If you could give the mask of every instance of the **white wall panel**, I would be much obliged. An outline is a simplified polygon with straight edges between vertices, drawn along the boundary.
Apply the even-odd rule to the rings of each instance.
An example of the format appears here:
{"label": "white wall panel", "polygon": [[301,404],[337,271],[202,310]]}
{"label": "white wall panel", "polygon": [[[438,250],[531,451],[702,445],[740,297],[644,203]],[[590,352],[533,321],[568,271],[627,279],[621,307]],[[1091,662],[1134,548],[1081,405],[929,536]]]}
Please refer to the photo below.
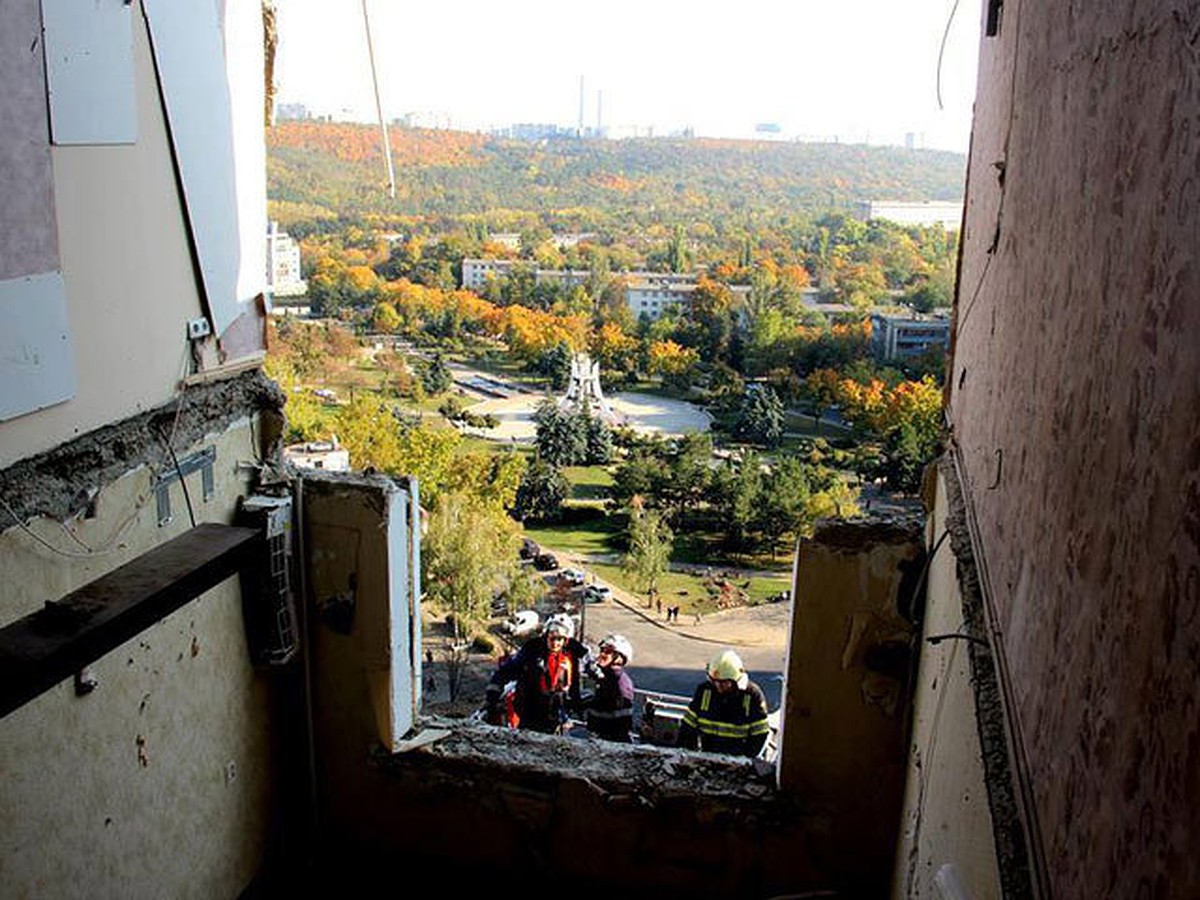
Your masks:
{"label": "white wall panel", "polygon": [[55,144],[131,144],[136,141],[137,125],[131,25],[132,7],[123,0],[92,0],[84,4],[76,0],[42,0],[42,10],[52,138]]}
{"label": "white wall panel", "polygon": [[76,369],[68,321],[65,287],[61,275],[56,272],[0,281],[0,421],[63,402],[73,397],[76,390]]}
{"label": "white wall panel", "polygon": [[240,260],[240,246],[231,105],[222,38],[214,0],[144,0],[153,52],[186,205],[186,212],[201,270],[207,306],[218,335],[244,310],[236,295]]}

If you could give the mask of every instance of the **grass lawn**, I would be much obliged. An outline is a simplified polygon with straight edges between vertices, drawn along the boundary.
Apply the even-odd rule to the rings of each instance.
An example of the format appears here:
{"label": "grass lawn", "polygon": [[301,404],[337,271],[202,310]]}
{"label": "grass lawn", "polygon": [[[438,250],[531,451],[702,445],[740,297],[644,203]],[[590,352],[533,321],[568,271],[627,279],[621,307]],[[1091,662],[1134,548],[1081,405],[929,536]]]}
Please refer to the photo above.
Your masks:
{"label": "grass lawn", "polygon": [[607,488],[613,484],[613,477],[606,467],[595,465],[566,467],[562,470],[564,475],[572,487],[571,498],[578,501],[602,501],[608,498]]}
{"label": "grass lawn", "polygon": [[[547,549],[593,556],[599,556],[621,552],[617,540],[625,527],[623,517],[605,515],[597,509],[585,507],[568,507],[566,521],[548,526],[526,526],[525,533]],[[660,579],[659,591],[665,605],[678,605],[688,614],[697,608],[702,614],[715,610],[715,602],[710,598],[701,575],[684,572],[667,572]],[[780,559],[777,564],[779,571],[770,575],[750,578],[747,590],[751,603],[763,602],[768,596],[790,588],[791,571],[790,562]],[[603,580],[644,598],[645,594],[635,586],[634,580],[615,563],[589,563],[589,567]],[[710,562],[715,570],[732,563],[727,559],[711,555],[695,560],[685,560],[677,541],[673,562]],[[751,566],[766,565],[770,560],[746,559],[740,564]]]}
{"label": "grass lawn", "polygon": [[567,507],[563,522],[547,525],[525,525],[525,534],[549,549],[581,554],[600,555],[618,552],[616,540],[623,529],[623,519],[606,515],[600,510],[593,507]]}
{"label": "grass lawn", "polygon": [[535,449],[532,445],[520,443],[494,441],[472,435],[464,435],[461,440],[458,449],[458,453],[490,453],[494,454],[514,452],[531,460]]}
{"label": "grass lawn", "polygon": [[[689,573],[669,572],[660,577],[659,594],[664,606],[680,606],[681,614],[688,615],[696,611],[706,614],[716,610],[715,600],[710,596],[701,576]],[[751,578],[747,589],[751,604],[764,602],[768,596],[790,588],[790,573],[781,573],[776,576]],[[641,603],[645,603],[645,593],[636,588],[632,579],[616,564],[589,564],[589,569],[593,570],[603,581],[613,584],[636,595]]]}

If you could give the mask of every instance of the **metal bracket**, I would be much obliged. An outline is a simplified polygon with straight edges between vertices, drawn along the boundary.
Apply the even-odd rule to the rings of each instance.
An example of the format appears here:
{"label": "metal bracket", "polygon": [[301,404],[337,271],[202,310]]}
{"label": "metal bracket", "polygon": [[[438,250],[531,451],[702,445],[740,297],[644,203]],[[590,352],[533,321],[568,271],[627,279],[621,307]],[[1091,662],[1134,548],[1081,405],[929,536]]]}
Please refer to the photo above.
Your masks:
{"label": "metal bracket", "polygon": [[170,522],[172,518],[169,488],[171,484],[196,471],[201,470],[203,500],[207,502],[212,499],[215,493],[214,468],[216,457],[216,446],[211,446],[178,461],[178,467],[170,469],[158,475],[155,486],[158,520],[158,525],[162,527]]}

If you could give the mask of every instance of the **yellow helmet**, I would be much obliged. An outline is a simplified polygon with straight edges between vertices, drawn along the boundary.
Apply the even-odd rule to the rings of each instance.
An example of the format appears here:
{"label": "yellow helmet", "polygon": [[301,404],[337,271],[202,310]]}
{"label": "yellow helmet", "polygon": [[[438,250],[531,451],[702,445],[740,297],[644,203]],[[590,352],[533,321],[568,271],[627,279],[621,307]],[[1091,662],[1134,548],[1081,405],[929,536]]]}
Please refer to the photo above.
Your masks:
{"label": "yellow helmet", "polygon": [[712,659],[708,667],[709,678],[721,680],[738,681],[744,673],[744,665],[739,655],[734,650],[724,650]]}

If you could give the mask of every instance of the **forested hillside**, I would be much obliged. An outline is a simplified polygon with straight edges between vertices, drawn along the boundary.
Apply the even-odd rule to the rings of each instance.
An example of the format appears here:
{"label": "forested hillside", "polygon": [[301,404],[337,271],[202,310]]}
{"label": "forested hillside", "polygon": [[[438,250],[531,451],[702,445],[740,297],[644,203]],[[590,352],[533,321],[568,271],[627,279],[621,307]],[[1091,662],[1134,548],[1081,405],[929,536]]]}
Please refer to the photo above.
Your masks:
{"label": "forested hillside", "polygon": [[273,216],[286,228],[309,233],[360,221],[379,227],[448,229],[473,220],[493,230],[520,230],[533,217],[552,229],[608,231],[664,224],[707,222],[717,232],[845,208],[860,200],[956,200],[961,197],[966,158],[950,152],[829,144],[807,144],[700,139],[561,139],[532,143],[458,132],[395,128],[390,131],[397,183],[396,199],[390,199],[378,128],[341,123],[290,122],[268,129],[268,187]]}

